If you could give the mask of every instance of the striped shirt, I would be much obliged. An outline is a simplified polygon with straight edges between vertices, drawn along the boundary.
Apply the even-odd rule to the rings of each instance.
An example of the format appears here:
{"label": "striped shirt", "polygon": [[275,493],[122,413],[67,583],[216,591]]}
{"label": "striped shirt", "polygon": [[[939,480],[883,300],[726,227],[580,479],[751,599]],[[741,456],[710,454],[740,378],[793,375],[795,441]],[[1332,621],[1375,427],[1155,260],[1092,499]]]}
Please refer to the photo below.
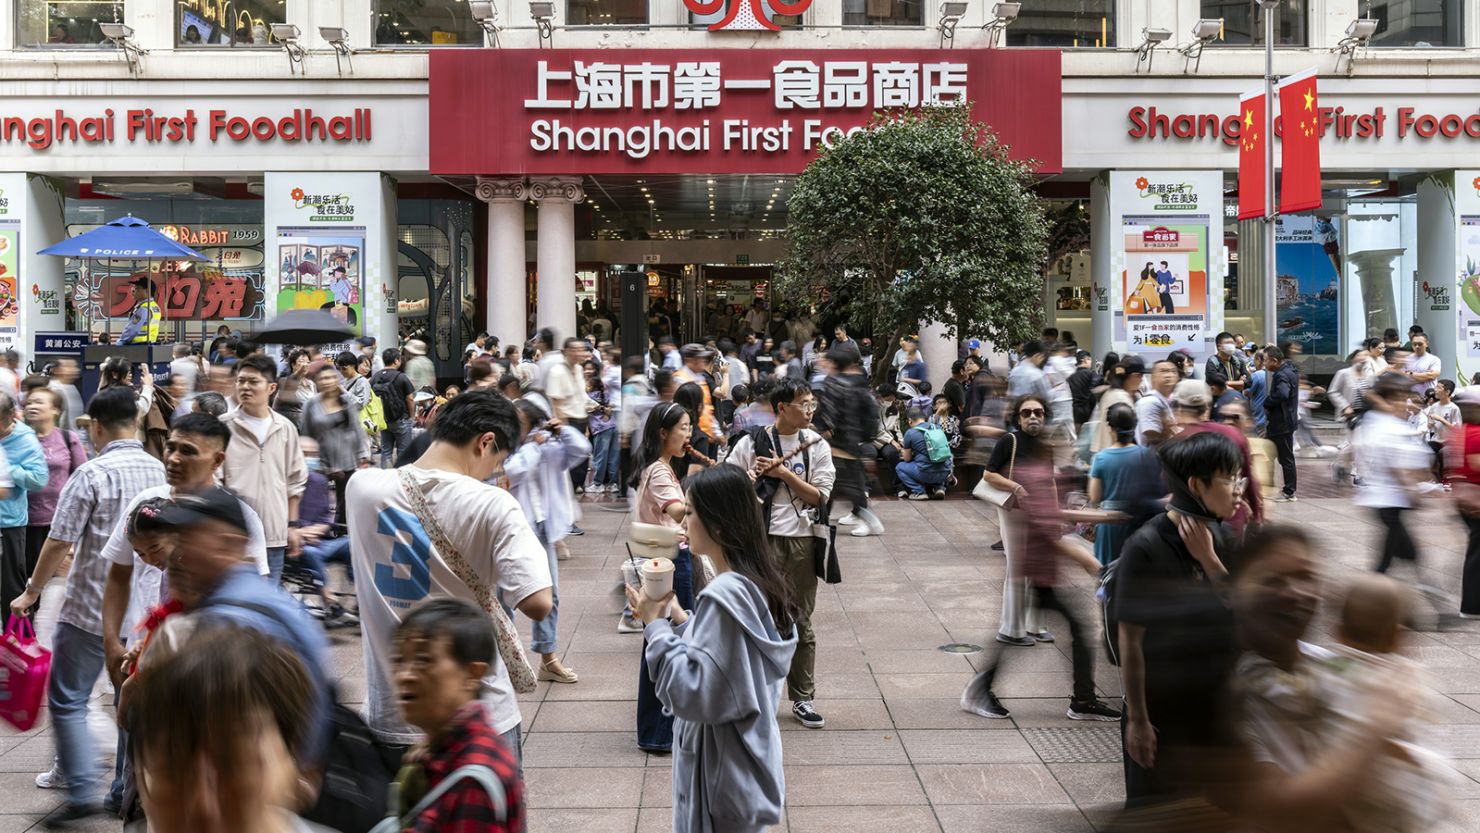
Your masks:
{"label": "striped shirt", "polygon": [[109,562],[104,555],[104,547],[132,499],[144,490],[166,484],[162,462],[146,453],[140,441],[129,439],[110,442],[96,458],[77,468],[61,493],[48,537],[73,545],[73,564],[68,576],[64,600],[58,615],[60,621],[95,635],[102,635],[102,602]]}

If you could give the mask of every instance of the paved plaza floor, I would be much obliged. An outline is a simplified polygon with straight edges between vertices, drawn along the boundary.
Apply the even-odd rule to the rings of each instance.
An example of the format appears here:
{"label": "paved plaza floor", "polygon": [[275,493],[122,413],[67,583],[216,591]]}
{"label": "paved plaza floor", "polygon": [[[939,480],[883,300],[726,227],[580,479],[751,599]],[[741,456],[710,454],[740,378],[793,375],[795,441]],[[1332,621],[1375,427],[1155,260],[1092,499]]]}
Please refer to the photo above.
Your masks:
{"label": "paved plaza floor", "polygon": [[[787,817],[778,829],[798,833],[873,831],[893,833],[1087,833],[1103,825],[1123,799],[1118,732],[1114,724],[1085,724],[1065,719],[1071,671],[1063,626],[1049,621],[1059,643],[1011,649],[998,689],[1013,719],[990,721],[960,712],[956,700],[982,656],[944,653],[937,647],[956,642],[981,643],[995,633],[1004,567],[1002,555],[988,550],[998,533],[987,506],[967,498],[942,502],[883,501],[876,506],[889,531],[876,539],[839,538],[845,583],[820,591],[815,619],[819,643],[817,708],[828,720],[824,730],[804,730],[786,713],[782,718],[787,787]],[[659,833],[670,830],[670,760],[640,752],[635,746],[634,717],[640,635],[617,635],[618,573],[627,516],[587,506],[583,537],[569,539],[573,558],[561,563],[560,651],[581,682],[568,686],[544,683],[523,701],[530,830],[540,833]],[[1441,697],[1437,737],[1465,777],[1447,833],[1480,829],[1480,621],[1468,621],[1449,632],[1414,634],[1410,651],[1428,670]],[[1328,480],[1314,497],[1271,507],[1275,519],[1295,522],[1317,536],[1333,581],[1371,567],[1380,527]],[[57,806],[60,795],[33,787],[32,778],[52,760],[50,730],[40,729],[24,735],[0,730],[0,833],[39,829],[38,820]],[[1462,525],[1436,504],[1409,521],[1422,547],[1426,582],[1457,591],[1464,538]],[[334,670],[348,699],[362,699],[365,687],[358,633],[334,632]],[[1119,702],[1117,670],[1100,660],[1095,671],[1101,695]],[[1080,572],[1073,579],[1081,611],[1090,614],[1092,581]],[[1307,482],[1328,476],[1325,465],[1314,460],[1301,466]],[[98,820],[84,830],[118,830],[118,823]]]}

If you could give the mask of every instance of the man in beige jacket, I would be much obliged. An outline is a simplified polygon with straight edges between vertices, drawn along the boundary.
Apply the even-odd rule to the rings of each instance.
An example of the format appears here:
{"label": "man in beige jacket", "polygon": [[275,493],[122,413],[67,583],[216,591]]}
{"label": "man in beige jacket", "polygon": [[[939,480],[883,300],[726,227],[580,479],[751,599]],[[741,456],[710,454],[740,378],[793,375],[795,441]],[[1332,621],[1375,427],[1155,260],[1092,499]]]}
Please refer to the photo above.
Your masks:
{"label": "man in beige jacket", "polygon": [[275,586],[280,580],[285,556],[302,550],[298,529],[298,505],[305,488],[308,475],[296,427],[285,417],[271,408],[271,399],[276,390],[274,361],[265,355],[256,354],[240,360],[233,369],[238,407],[220,417],[232,434],[221,473],[221,484],[234,492],[255,511],[261,520],[270,570],[269,579]]}

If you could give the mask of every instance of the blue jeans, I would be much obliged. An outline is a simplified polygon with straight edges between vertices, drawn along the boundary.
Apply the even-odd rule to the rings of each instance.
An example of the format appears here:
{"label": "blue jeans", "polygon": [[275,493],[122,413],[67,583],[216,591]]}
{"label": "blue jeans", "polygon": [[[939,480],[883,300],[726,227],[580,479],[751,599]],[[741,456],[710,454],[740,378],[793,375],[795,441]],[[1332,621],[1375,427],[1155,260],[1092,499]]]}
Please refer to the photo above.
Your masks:
{"label": "blue jeans", "polygon": [[552,653],[556,650],[559,602],[558,587],[558,559],[553,545],[548,542],[545,522],[536,522],[535,527],[536,534],[546,551],[552,583],[552,604],[549,614],[542,620],[533,622],[531,649],[539,654]]}
{"label": "blue jeans", "polygon": [[618,482],[619,476],[620,448],[620,433],[614,428],[597,433],[593,437],[593,483],[597,485],[614,484]]}
{"label": "blue jeans", "polygon": [[95,684],[105,664],[103,638],[61,621],[57,626],[53,642],[53,661],[48,690],[48,701],[59,763],[67,785],[67,804],[74,806],[89,804],[98,800],[99,781],[103,774],[87,722],[88,704]]}
{"label": "blue jeans", "polygon": [[381,468],[390,468],[395,460],[408,448],[413,436],[413,419],[406,418],[389,422],[387,428],[381,433]]}
{"label": "blue jeans", "polygon": [[895,471],[897,477],[905,487],[913,494],[923,493],[926,489],[943,486],[946,482],[949,475],[949,470],[925,470],[925,464],[919,461],[901,461],[896,466]]}
{"label": "blue jeans", "polygon": [[[640,675],[637,708],[637,738],[639,747],[648,750],[671,750],[673,739],[673,716],[664,713],[662,704],[656,695],[654,682],[651,678],[646,660],[646,639],[640,661]],[[687,547],[682,547],[674,561],[675,568],[673,580],[675,597],[686,610],[692,610],[694,602],[693,595],[693,557]]]}
{"label": "blue jeans", "polygon": [[350,571],[350,579],[353,583],[352,560],[351,562],[349,537],[345,535],[338,538],[322,540],[318,543],[304,546],[300,558],[300,565],[314,577],[317,586],[321,588],[327,584],[326,563],[333,561],[344,564]]}
{"label": "blue jeans", "polygon": [[266,552],[269,569],[268,579],[273,587],[280,585],[286,553],[286,547],[267,547]]}

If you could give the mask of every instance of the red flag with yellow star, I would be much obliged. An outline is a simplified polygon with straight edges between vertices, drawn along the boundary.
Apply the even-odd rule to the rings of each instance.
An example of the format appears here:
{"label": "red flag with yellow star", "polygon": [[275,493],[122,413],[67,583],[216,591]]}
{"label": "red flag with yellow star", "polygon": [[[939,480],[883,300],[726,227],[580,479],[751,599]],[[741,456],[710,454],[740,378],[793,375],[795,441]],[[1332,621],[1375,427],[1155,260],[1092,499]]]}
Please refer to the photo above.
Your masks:
{"label": "red flag with yellow star", "polygon": [[1265,98],[1262,90],[1241,95],[1239,106],[1240,131],[1239,135],[1238,220],[1261,218],[1265,212],[1266,176],[1264,153],[1265,131]]}
{"label": "red flag with yellow star", "polygon": [[1311,69],[1285,78],[1277,88],[1280,101],[1282,171],[1279,210],[1282,214],[1316,209],[1322,205],[1320,157],[1319,151],[1320,129],[1316,69]]}

